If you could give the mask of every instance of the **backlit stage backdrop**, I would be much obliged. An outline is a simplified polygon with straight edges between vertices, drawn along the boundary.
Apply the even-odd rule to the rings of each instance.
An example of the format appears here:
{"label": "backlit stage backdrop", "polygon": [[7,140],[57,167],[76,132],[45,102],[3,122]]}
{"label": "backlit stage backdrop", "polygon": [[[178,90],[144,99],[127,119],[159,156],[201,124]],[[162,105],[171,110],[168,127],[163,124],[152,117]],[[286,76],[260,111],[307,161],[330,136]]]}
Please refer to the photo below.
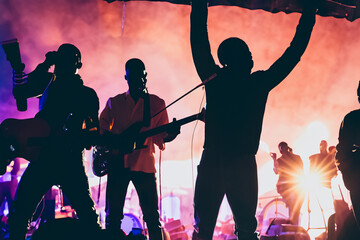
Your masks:
{"label": "backlit stage backdrop", "polygon": [[[30,1],[16,0],[1,0],[0,5],[0,41],[18,38],[23,61],[26,65],[25,72],[29,72],[45,59],[45,54],[49,51],[56,50],[60,44],[67,42],[75,44],[82,51],[83,67],[79,72],[86,84],[96,90],[100,99],[100,109],[104,109],[107,98],[127,90],[124,78],[124,64],[130,58],[136,57],[144,60],[148,73],[148,86],[149,92],[160,95],[168,104],[191,89],[200,82],[192,62],[189,40],[189,6],[160,2],[133,1],[108,3],[102,0],[34,0]],[[320,140],[324,139],[336,146],[339,126],[344,115],[352,109],[358,108],[356,90],[360,76],[360,43],[359,38],[360,20],[350,21],[344,18],[324,17],[317,16],[317,21],[308,47],[301,61],[291,74],[277,87],[270,93],[265,113],[261,142],[257,158],[259,171],[260,195],[275,189],[276,177],[272,170],[272,161],[268,154],[269,150],[278,153],[277,144],[281,141],[287,141],[295,152],[304,158],[318,151]],[[209,34],[214,57],[218,46],[225,38],[236,36],[246,40],[252,52],[255,64],[254,70],[267,69],[283,52],[288,46],[294,34],[300,14],[296,13],[287,14],[280,12],[275,14],[261,10],[253,10],[230,6],[214,6],[209,9]],[[204,123],[199,122],[195,129],[195,123],[189,123],[181,128],[181,133],[176,140],[168,144],[162,155],[162,186],[175,192],[184,189],[191,189],[202,148]],[[30,100],[27,112],[18,112],[12,94],[12,71],[3,51],[0,51],[0,121],[10,117],[21,118],[33,117],[37,110],[38,99]],[[198,112],[201,107],[204,90],[198,89],[168,109],[170,120],[174,117],[179,119]],[[187,213],[191,219],[192,212]]]}
{"label": "backlit stage backdrop", "polygon": [[[257,10],[259,9],[274,13],[283,12],[287,13],[298,12],[302,12],[304,0],[207,0],[210,6],[236,6],[253,10]],[[339,18],[345,18],[349,20],[349,21],[353,21],[360,17],[360,2],[356,0],[320,0],[318,5],[319,9],[317,14],[321,16],[331,16]],[[183,4],[190,5],[192,1],[190,0],[104,0],[110,3],[116,1],[126,2],[131,1],[140,1],[163,2],[168,2],[176,4]]]}

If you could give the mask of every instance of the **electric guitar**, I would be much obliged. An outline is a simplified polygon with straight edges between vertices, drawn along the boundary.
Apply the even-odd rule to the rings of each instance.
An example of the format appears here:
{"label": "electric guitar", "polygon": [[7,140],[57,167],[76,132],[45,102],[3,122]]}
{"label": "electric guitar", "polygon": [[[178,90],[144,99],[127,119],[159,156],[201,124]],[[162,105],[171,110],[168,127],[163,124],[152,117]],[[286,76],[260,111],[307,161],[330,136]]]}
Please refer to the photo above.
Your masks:
{"label": "electric guitar", "polygon": [[179,126],[197,119],[202,119],[204,115],[204,110],[202,112],[181,120],[175,120],[171,123],[140,133],[139,132],[142,127],[142,123],[136,123],[120,134],[105,133],[100,135],[96,132],[83,131],[74,133],[65,129],[63,133],[53,134],[48,123],[44,120],[40,118],[21,119],[23,120],[9,118],[4,120],[0,125],[0,176],[5,173],[8,166],[14,158],[23,158],[31,162],[37,161],[43,148],[51,145],[55,146],[60,145],[69,148],[78,148],[82,149],[87,146],[92,146],[96,145],[105,146],[114,149],[118,149],[124,154],[129,153],[140,147],[147,137],[166,131],[172,127]]}
{"label": "electric guitar", "polygon": [[[117,154],[127,154],[133,151],[141,149],[145,147],[143,144],[147,138],[169,130],[170,129],[174,129],[183,125],[191,122],[196,120],[200,120],[204,121],[205,117],[205,108],[201,112],[179,120],[174,119],[173,122],[142,132],[135,134],[131,135],[124,133],[129,137],[128,139],[129,143],[133,144],[121,149],[115,148],[119,152],[121,152]],[[115,149],[110,146],[99,145],[93,148],[93,172],[96,176],[101,177],[108,173],[108,166],[109,162],[115,159],[113,155],[112,149]],[[129,127],[126,131],[130,130],[131,132],[135,132],[130,129],[134,128],[137,129],[140,123],[136,123]],[[126,151],[130,149],[132,151]]]}
{"label": "electric guitar", "polygon": [[22,119],[22,120],[10,118],[3,121],[0,125],[0,175],[3,175],[6,171],[7,165],[9,165],[14,158],[23,158],[31,162],[35,162],[39,160],[40,153],[44,147],[52,147],[50,146],[62,147],[69,149],[82,150],[83,148],[98,144],[109,145],[115,147],[122,148],[124,152],[131,151],[134,144],[131,143],[128,137],[140,131],[141,127],[139,124],[135,124],[131,129],[129,129],[122,134],[99,134],[95,131],[82,130],[76,132],[69,129],[66,126],[71,124],[73,120],[70,114],[62,130],[54,134],[46,120],[39,118]]}

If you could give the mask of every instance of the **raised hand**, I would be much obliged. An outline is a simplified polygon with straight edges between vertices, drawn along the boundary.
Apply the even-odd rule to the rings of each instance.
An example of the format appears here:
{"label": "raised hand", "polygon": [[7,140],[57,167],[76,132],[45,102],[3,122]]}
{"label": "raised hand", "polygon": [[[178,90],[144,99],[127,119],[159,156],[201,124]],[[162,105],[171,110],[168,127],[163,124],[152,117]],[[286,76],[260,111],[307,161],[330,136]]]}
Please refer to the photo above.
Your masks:
{"label": "raised hand", "polygon": [[277,159],[277,154],[276,153],[270,152],[269,154],[274,161]]}
{"label": "raised hand", "polygon": [[46,58],[44,62],[45,63],[49,65],[50,66],[54,65],[56,62],[58,53],[55,51],[51,51],[47,53],[46,54],[45,56]]}

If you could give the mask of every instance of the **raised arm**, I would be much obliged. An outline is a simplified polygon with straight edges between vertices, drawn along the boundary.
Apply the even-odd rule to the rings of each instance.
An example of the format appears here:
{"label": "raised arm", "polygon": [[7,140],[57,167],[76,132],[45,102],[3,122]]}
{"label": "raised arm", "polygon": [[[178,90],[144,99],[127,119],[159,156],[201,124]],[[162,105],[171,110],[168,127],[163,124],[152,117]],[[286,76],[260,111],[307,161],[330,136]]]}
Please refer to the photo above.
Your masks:
{"label": "raised arm", "polygon": [[288,76],[288,75],[294,68],[300,60],[301,56],[303,55],[310,39],[314,24],[315,24],[316,8],[312,2],[314,0],[305,0],[305,5],[298,25],[296,31],[295,35],[290,45],[283,54],[265,73],[268,74],[267,81],[265,84],[268,84],[269,91],[270,90],[279,84],[283,80]]}
{"label": "raised arm", "polygon": [[50,67],[54,64],[54,56],[53,52],[50,52],[46,54],[46,58],[44,62],[39,64],[36,68],[35,70],[28,74],[25,84],[17,86],[14,88],[13,93],[16,99],[19,95],[20,98],[28,98],[41,96],[44,91],[49,84],[53,77],[53,74],[49,72]]}
{"label": "raised arm", "polygon": [[278,168],[279,168],[279,164],[278,162],[276,153],[270,153],[271,158],[272,157],[274,165],[273,170],[276,175],[280,174],[279,173]]}
{"label": "raised arm", "polygon": [[208,17],[207,0],[193,0],[192,5],[190,21],[191,25],[190,30],[190,34],[191,48],[194,62],[197,72],[203,82],[206,79],[214,73],[215,73],[217,67],[211,54],[210,44],[209,42],[207,28],[207,15]]}

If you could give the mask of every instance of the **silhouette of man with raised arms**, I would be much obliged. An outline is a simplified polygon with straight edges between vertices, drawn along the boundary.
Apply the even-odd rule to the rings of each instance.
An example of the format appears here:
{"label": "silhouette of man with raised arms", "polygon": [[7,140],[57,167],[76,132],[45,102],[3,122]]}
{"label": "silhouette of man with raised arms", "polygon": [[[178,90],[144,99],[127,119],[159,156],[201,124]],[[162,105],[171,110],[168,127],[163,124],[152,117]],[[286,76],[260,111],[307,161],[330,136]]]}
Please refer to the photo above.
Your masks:
{"label": "silhouette of man with raised arms", "polygon": [[[37,66],[35,70],[28,75],[27,84],[17,90],[17,94],[27,98],[40,95],[40,110],[35,117],[46,121],[52,134],[63,133],[64,124],[72,132],[76,134],[83,130],[91,130],[98,131],[99,127],[98,117],[99,101],[96,92],[92,89],[83,85],[83,81],[77,71],[82,67],[80,50],[72,44],[62,44],[56,52],[47,52],[45,61]],[[42,149],[38,160],[30,163],[24,173],[19,184],[9,219],[11,240],[24,240],[30,218],[44,195],[53,185],[60,185],[79,218],[90,230],[99,229],[98,218],[90,194],[88,181],[82,161],[82,151],[85,146],[71,146],[65,143],[56,142],[56,144],[47,144]],[[49,72],[49,68],[55,64],[54,73]],[[71,125],[67,120],[71,120]]]}
{"label": "silhouette of man with raised arms", "polygon": [[[337,151],[336,156],[336,160],[338,168],[341,171],[344,183],[347,189],[350,191],[350,195],[354,214],[358,227],[360,227],[360,160],[360,109],[349,112],[344,118],[341,124],[338,138],[339,142],[336,147]],[[360,80],[359,85],[357,90],[358,100],[360,104]]]}
{"label": "silhouette of man with raised arms", "polygon": [[216,65],[211,53],[207,30],[207,0],[197,0],[192,2],[191,21],[191,45],[194,63],[199,76],[204,81],[213,79],[205,85],[207,102],[205,126],[205,140],[203,153],[198,169],[194,200],[195,230],[193,234],[193,239],[212,239],[214,229],[220,205],[225,194],[233,213],[235,224],[235,232],[239,239],[257,239],[256,229],[257,223],[255,216],[258,189],[257,178],[257,168],[255,156],[258,149],[265,106],[269,92],[283,80],[289,74],[299,61],[307,46],[315,21],[315,9],[310,0],[307,0],[295,35],[290,46],[285,52],[268,70],[251,73],[253,62],[251,53],[247,45],[243,40],[234,37],[223,40],[218,49],[218,57],[222,67]]}

